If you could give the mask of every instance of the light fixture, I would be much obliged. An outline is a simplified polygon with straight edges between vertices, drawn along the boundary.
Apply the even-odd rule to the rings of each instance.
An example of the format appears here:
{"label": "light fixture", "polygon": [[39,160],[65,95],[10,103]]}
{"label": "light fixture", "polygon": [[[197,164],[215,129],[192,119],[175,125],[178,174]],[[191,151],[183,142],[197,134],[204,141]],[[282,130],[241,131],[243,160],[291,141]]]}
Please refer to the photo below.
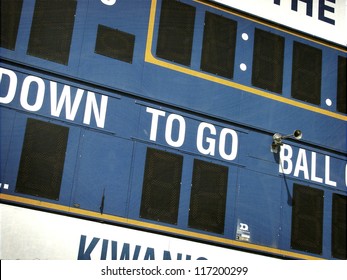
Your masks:
{"label": "light fixture", "polygon": [[283,145],[282,140],[288,138],[294,138],[298,140],[299,140],[302,138],[302,134],[301,130],[296,130],[292,133],[294,134],[286,135],[282,135],[279,133],[275,133],[272,138],[273,138],[273,141],[271,147],[271,152],[276,153],[278,153],[279,149],[279,147]]}

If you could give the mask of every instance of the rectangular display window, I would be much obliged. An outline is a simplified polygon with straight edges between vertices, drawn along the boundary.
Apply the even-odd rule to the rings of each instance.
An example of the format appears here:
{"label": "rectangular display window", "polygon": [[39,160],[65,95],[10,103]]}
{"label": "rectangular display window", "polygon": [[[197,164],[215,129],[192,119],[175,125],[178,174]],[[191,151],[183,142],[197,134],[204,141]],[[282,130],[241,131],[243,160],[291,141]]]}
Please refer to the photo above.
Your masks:
{"label": "rectangular display window", "polygon": [[22,8],[23,0],[1,0],[0,2],[1,8],[0,6],[1,18],[1,27],[0,46],[14,51],[16,43],[19,24]]}
{"label": "rectangular display window", "polygon": [[173,224],[177,224],[178,213],[181,181],[183,156],[155,149],[148,148],[147,151],[144,175],[140,213],[140,217],[152,220]]}
{"label": "rectangular display window", "polygon": [[77,0],[36,0],[36,1],[27,53],[30,55],[58,63],[66,65],[68,64],[71,43],[77,4]]}
{"label": "rectangular display window", "polygon": [[123,61],[128,63],[132,63],[133,55],[135,40],[135,36],[131,34],[115,29],[106,26],[100,25],[98,27],[96,43],[95,50],[96,53],[112,58]]}
{"label": "rectangular display window", "polygon": [[156,55],[161,58],[175,62],[186,66],[190,66],[191,60],[192,46],[194,29],[195,13],[195,7],[173,0],[163,0],[162,3],[159,27]]}
{"label": "rectangular display window", "polygon": [[235,51],[237,22],[227,18],[208,12],[206,12],[204,30],[201,63],[201,70],[214,74],[228,78],[233,78]]}
{"label": "rectangular display window", "polygon": [[347,259],[346,246],[347,248],[346,239],[346,233],[347,229],[346,224],[347,201],[346,196],[337,194],[333,194],[332,213],[332,257],[340,259]]}
{"label": "rectangular display window", "polygon": [[292,97],[312,104],[320,105],[321,101],[321,87],[322,65],[322,52],[321,50],[305,44],[300,43],[295,41],[293,47],[292,79],[292,87],[291,91]]}
{"label": "rectangular display window", "polygon": [[225,214],[228,177],[228,167],[208,162],[195,159],[194,164],[189,215],[189,227],[216,233],[223,234],[224,230]]}
{"label": "rectangular display window", "polygon": [[292,220],[291,247],[298,250],[309,252],[317,254],[322,254],[323,216],[323,212],[324,192],[321,190],[297,184],[294,184],[293,191]]}
{"label": "rectangular display window", "polygon": [[347,70],[347,58],[345,57],[338,56],[338,69],[337,90],[337,111],[346,114],[346,106],[347,101],[346,99],[347,91],[346,93],[347,86],[346,82]]}
{"label": "rectangular display window", "polygon": [[254,46],[253,60],[252,75],[252,83],[254,86],[278,93],[282,93],[283,74],[284,52],[284,37],[268,32],[259,29],[255,29]]}
{"label": "rectangular display window", "polygon": [[55,200],[59,199],[60,190],[65,158],[69,128],[55,124],[50,123],[33,119],[28,119],[26,127],[25,134],[17,180],[16,187],[16,192],[22,193]]}

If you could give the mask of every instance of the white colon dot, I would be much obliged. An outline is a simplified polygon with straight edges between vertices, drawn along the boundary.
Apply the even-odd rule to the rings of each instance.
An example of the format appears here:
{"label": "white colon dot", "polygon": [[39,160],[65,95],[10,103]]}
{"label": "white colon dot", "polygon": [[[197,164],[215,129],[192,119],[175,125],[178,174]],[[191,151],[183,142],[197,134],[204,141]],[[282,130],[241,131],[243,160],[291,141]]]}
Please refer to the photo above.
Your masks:
{"label": "white colon dot", "polygon": [[328,98],[325,100],[326,105],[330,107],[332,104],[332,100]]}
{"label": "white colon dot", "polygon": [[246,41],[250,38],[249,37],[247,33],[243,33],[241,36],[244,41]]}
{"label": "white colon dot", "polygon": [[240,68],[242,71],[246,71],[247,69],[247,65],[244,63],[242,63],[240,64]]}
{"label": "white colon dot", "polygon": [[117,0],[101,0],[102,3],[106,5],[110,6],[115,4]]}

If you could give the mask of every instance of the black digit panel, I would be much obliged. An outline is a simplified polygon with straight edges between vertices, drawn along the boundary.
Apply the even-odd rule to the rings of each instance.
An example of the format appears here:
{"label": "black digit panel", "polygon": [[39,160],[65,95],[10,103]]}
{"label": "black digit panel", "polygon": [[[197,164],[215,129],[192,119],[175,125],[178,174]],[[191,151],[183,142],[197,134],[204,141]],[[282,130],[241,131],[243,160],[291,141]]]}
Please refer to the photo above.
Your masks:
{"label": "black digit panel", "polygon": [[159,28],[156,56],[184,65],[189,66],[191,62],[192,45],[193,39],[195,15],[195,7],[188,5],[184,3],[172,0],[164,0],[162,3]]}
{"label": "black digit panel", "polygon": [[17,38],[18,29],[21,13],[23,1],[21,0],[0,0],[1,10],[1,34],[0,39],[1,37],[0,45],[2,48],[6,48],[14,51],[15,47]]}
{"label": "black digit panel", "polygon": [[171,153],[150,148],[148,148],[147,153],[143,185],[141,204],[140,217],[157,221],[173,224],[177,223],[178,212],[180,192],[183,157],[179,155]]}
{"label": "black digit panel", "polygon": [[189,219],[189,226],[193,228],[199,229],[222,234],[224,232],[225,212],[228,175],[228,167],[207,162],[195,159],[194,162],[194,166],[190,204]]}
{"label": "black digit panel", "polygon": [[16,192],[57,200],[59,199],[60,189],[64,165],[69,129],[68,127],[63,126],[33,119],[28,119],[25,134],[16,186]]}
{"label": "black digit panel", "polygon": [[74,0],[37,0],[35,6],[27,54],[58,63],[66,65],[68,64],[70,49],[74,24],[77,2]]}

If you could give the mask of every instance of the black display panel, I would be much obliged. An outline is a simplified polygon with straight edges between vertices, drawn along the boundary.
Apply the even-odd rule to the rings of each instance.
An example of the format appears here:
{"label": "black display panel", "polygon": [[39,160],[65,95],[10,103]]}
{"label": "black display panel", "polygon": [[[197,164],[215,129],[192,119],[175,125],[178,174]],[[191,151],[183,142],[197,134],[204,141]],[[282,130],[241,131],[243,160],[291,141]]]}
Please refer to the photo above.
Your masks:
{"label": "black display panel", "polygon": [[132,63],[134,48],[135,40],[135,36],[131,34],[115,29],[106,26],[100,25],[98,27],[96,43],[95,48],[95,52],[102,55],[119,60],[129,63]]}
{"label": "black display panel", "polygon": [[284,52],[284,37],[268,32],[259,29],[255,29],[254,46],[253,60],[252,75],[252,83],[254,86],[278,93],[282,93],[283,74]]}
{"label": "black display panel", "polygon": [[66,65],[68,64],[71,43],[75,17],[77,4],[76,0],[36,0],[36,1],[27,53],[30,55],[58,63]]}
{"label": "black display panel", "polygon": [[323,217],[323,211],[324,191],[297,184],[294,184],[293,193],[292,216],[291,248],[317,254],[321,254],[322,252]]}
{"label": "black display panel", "polygon": [[347,62],[346,64],[347,58],[345,57],[338,56],[338,69],[337,90],[337,111],[346,114],[346,107],[347,99],[346,101],[347,89],[346,79],[347,73]]}
{"label": "black display panel", "polygon": [[318,105],[321,103],[321,87],[322,65],[322,51],[318,49],[311,46],[294,41],[293,50],[292,77],[292,90],[291,88],[292,97],[306,102]]}
{"label": "black display panel", "polygon": [[234,65],[235,51],[237,22],[227,18],[208,12],[206,12],[204,30],[201,63],[201,70],[214,74],[228,78],[233,78]]}
{"label": "black display panel", "polygon": [[148,148],[146,158],[144,177],[141,202],[140,217],[152,220],[173,224],[177,224],[178,213],[180,192],[183,157],[179,155],[159,150]]}
{"label": "black display panel", "polygon": [[24,140],[20,162],[16,186],[16,192],[22,193],[45,198],[57,200],[59,199],[60,190],[66,151],[69,128],[55,124],[50,123],[33,119],[28,119],[26,127]]}
{"label": "black display panel", "polygon": [[14,50],[16,43],[19,24],[22,8],[23,0],[1,0],[0,3],[1,20],[1,24],[0,47],[12,50]]}
{"label": "black display panel", "polygon": [[332,207],[332,257],[340,259],[347,259],[346,246],[347,248],[346,239],[346,234],[347,230],[346,223],[347,201],[346,196],[341,195],[337,194],[333,194]]}
{"label": "black display panel", "polygon": [[161,58],[175,62],[184,65],[189,66],[191,62],[192,45],[193,39],[195,15],[195,7],[173,0],[163,0],[162,3],[159,27],[156,55]]}
{"label": "black display panel", "polygon": [[224,233],[225,212],[228,177],[228,167],[194,159],[194,165],[191,194],[189,214],[189,227],[217,233],[221,234]]}

